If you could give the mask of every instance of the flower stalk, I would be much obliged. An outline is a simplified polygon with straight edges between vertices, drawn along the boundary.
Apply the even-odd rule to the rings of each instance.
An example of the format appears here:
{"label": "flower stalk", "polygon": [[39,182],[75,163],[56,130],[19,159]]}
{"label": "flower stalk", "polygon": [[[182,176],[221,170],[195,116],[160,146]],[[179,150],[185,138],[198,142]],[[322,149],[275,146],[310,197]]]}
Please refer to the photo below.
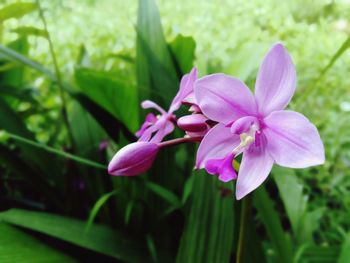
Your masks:
{"label": "flower stalk", "polygon": [[236,259],[236,263],[240,263],[244,262],[243,259],[245,255],[245,251],[246,247],[245,245],[247,240],[247,236],[248,222],[250,221],[252,204],[252,195],[248,195],[246,198],[242,199],[241,208],[240,221],[240,225],[238,241],[237,248]]}

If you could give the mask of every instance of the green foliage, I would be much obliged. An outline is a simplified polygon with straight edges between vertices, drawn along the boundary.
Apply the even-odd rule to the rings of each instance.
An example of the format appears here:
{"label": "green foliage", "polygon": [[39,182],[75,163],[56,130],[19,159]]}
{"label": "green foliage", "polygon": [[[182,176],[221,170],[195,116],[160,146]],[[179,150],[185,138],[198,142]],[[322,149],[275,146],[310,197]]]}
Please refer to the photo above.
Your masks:
{"label": "green foliage", "polygon": [[32,12],[37,9],[37,5],[35,3],[25,2],[18,2],[6,6],[1,9],[0,10],[0,22],[3,22],[8,19],[13,18],[19,18],[27,14]]}
{"label": "green foliage", "polygon": [[[13,209],[8,211],[0,213],[0,221],[43,233],[88,249],[117,258],[129,262],[142,262],[145,256],[140,253],[141,249],[137,243],[126,236],[124,236],[120,233],[105,226],[96,225],[92,225],[88,233],[84,231],[85,223],[81,221],[74,219],[41,212],[35,212],[17,209]],[[134,250],[138,252],[137,254],[133,253]]]}
{"label": "green foliage", "polygon": [[183,233],[177,258],[177,262],[230,262],[233,242],[234,215],[233,211],[232,184],[228,185],[218,184],[215,178],[203,172],[198,172],[193,175],[195,188],[193,191],[188,209],[189,214],[186,220],[185,228]]}
{"label": "green foliage", "polygon": [[76,261],[63,253],[52,248],[48,246],[31,236],[15,228],[1,222],[0,226],[0,230],[1,234],[0,239],[0,261],[5,263],[18,262],[27,262],[31,263],[40,262],[76,262]]}

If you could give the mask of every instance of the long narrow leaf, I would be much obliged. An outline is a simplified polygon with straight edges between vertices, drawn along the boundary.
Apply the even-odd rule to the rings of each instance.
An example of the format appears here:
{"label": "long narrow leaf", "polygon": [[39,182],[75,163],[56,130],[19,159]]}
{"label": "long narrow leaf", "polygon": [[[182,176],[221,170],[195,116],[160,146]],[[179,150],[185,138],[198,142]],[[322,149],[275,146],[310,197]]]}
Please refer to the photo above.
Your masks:
{"label": "long narrow leaf", "polygon": [[147,258],[147,254],[144,253],[145,249],[141,247],[139,243],[116,231],[105,226],[99,225],[93,225],[88,233],[85,233],[85,222],[70,218],[47,213],[27,211],[28,210],[12,209],[8,211],[0,213],[0,221],[6,222],[14,225],[19,226],[39,232],[94,251],[128,262],[144,262]]}

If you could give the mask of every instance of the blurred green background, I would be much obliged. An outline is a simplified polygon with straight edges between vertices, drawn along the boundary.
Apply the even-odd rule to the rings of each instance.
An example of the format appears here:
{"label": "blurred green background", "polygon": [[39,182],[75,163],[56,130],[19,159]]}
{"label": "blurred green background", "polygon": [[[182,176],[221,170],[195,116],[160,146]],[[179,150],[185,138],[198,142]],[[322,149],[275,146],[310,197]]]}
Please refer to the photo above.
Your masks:
{"label": "blurred green background", "polygon": [[[48,1],[20,1],[0,0],[0,210],[0,262],[87,262],[91,261],[124,262],[235,262],[240,226],[248,226],[244,246],[244,262],[350,262],[350,76],[350,1],[299,1],[236,1],[222,0],[204,1],[102,0]],[[297,68],[298,88],[289,108],[303,113],[318,127],[326,148],[326,162],[323,166],[300,170],[275,168],[269,180],[253,194],[253,206],[250,219],[243,223],[240,219],[241,203],[233,199],[234,183],[222,184],[214,177],[203,172],[193,172],[196,145],[183,145],[162,152],[151,171],[144,175],[130,178],[110,177],[105,170],[108,162],[117,150],[135,139],[134,135],[145,115],[138,106],[143,99],[150,97],[166,109],[177,89],[181,76],[196,65],[200,76],[221,71],[240,78],[253,88],[258,67],[265,53],[275,42],[282,42],[288,49]],[[182,136],[182,131],[176,129],[175,136]],[[186,108],[180,114],[186,114]]]}

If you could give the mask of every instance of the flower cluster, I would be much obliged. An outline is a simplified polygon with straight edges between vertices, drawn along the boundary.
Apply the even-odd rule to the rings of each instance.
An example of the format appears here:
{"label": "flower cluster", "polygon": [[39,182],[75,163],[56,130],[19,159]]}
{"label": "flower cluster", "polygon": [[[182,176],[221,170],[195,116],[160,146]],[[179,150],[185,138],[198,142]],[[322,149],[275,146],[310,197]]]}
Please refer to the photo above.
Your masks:
{"label": "flower cluster", "polygon": [[[268,53],[262,63],[256,81],[254,95],[243,82],[236,78],[221,73],[213,74],[197,79],[197,72],[195,68],[181,79],[179,91],[173,100],[168,111],[165,110],[152,101],[144,101],[141,106],[146,109],[152,108],[158,111],[160,115],[148,114],[144,123],[141,128],[136,134],[139,138],[137,142],[130,144],[118,151],[109,164],[108,170],[111,175],[124,175],[128,176],[137,175],[146,171],[150,168],[157,154],[161,148],[180,143],[196,141],[200,143],[197,153],[195,168],[200,169],[204,168],[210,174],[218,175],[218,179],[224,182],[236,180],[236,198],[241,199],[262,184],[269,174],[274,163],[284,167],[297,168],[303,168],[324,163],[324,147],[316,127],[303,115],[297,112],[285,110],[295,92],[297,78],[295,68],[289,54],[282,44],[275,44]],[[187,133],[184,137],[167,141],[162,140],[175,129],[175,124]],[[174,113],[182,104],[189,105],[190,114],[177,119]],[[238,175],[233,166],[233,160],[242,154],[242,159]]]}

